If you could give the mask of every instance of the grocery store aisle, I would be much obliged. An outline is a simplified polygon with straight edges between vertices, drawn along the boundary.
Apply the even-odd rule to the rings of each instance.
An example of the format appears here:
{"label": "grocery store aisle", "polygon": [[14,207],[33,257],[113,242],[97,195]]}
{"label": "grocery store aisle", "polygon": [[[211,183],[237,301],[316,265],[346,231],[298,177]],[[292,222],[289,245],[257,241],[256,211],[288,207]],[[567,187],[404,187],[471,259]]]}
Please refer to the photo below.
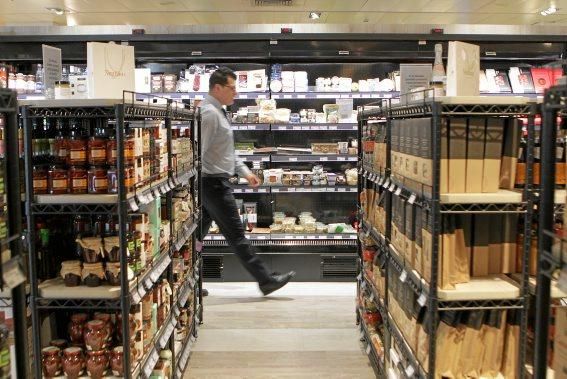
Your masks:
{"label": "grocery store aisle", "polygon": [[205,300],[204,322],[199,331],[199,335],[191,357],[185,378],[343,378],[375,378],[372,369],[359,341],[359,336],[355,322],[355,283],[290,283],[281,290],[267,297],[262,297],[255,283],[205,283],[210,295]]}

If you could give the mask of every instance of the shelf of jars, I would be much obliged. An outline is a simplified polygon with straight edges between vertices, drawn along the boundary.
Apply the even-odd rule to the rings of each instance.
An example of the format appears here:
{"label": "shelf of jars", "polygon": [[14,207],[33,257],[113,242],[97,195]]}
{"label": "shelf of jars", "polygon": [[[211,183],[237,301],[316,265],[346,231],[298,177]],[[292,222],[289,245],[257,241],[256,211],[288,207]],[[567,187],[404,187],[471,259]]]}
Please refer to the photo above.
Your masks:
{"label": "shelf of jars", "polygon": [[271,124],[271,130],[276,131],[354,131],[358,130],[358,124],[345,122],[346,123],[298,123],[276,124]]}
{"label": "shelf of jars", "polygon": [[180,343],[176,345],[176,351],[180,351],[177,355],[175,361],[176,363],[174,379],[182,379],[190,357],[191,352],[196,340],[194,332],[197,327],[196,319],[193,318],[186,336],[184,340]]}
{"label": "shelf of jars", "polygon": [[[147,96],[157,96],[177,100],[192,100],[190,99],[201,100],[209,93],[205,92],[165,92],[163,93],[153,93],[149,94],[137,93],[136,95],[138,99],[142,99]],[[236,95],[235,99],[270,99],[270,92],[243,92]]]}
{"label": "shelf of jars", "polygon": [[338,162],[345,161],[354,162],[358,161],[358,157],[354,155],[338,154],[329,154],[321,155],[311,154],[289,155],[279,155],[275,154],[271,156],[271,161],[274,162],[332,162]]}
{"label": "shelf of jars", "polygon": [[178,321],[177,317],[179,316],[180,312],[178,306],[174,305],[166,318],[154,336],[152,341],[150,344],[151,348],[144,356],[140,362],[141,372],[148,378],[150,377],[155,366],[160,356],[159,352],[164,349],[172,334]]}
{"label": "shelf of jars", "polygon": [[233,186],[233,193],[243,194],[250,193],[319,193],[346,193],[357,192],[357,186],[310,186],[306,187],[298,186],[269,186],[271,187],[263,186],[253,188],[245,186]]}
{"label": "shelf of jars", "polygon": [[271,99],[335,99],[339,98],[352,99],[358,98],[363,99],[371,99],[394,98],[399,96],[399,92],[335,92],[337,91],[330,92],[322,91],[324,92],[309,91],[307,92],[271,92]]}

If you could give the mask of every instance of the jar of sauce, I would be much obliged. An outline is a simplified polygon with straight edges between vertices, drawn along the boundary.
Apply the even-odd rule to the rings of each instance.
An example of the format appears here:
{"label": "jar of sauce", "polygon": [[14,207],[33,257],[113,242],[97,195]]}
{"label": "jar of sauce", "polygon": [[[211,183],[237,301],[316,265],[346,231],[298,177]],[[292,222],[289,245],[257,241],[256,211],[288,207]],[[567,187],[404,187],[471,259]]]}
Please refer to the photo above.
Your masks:
{"label": "jar of sauce", "polygon": [[109,134],[109,136],[106,145],[106,153],[107,161],[109,165],[116,165],[117,163],[117,143],[113,129]]}
{"label": "jar of sauce", "polygon": [[48,190],[48,172],[46,168],[42,166],[33,166],[33,186],[34,194],[47,194]]}
{"label": "jar of sauce", "polygon": [[72,166],[69,170],[70,193],[75,194],[86,194],[88,186],[88,176],[87,171],[84,167],[78,166]]}
{"label": "jar of sauce", "polygon": [[107,138],[106,129],[102,127],[96,127],[94,133],[94,135],[89,139],[88,144],[88,163],[92,165],[99,165],[106,164],[107,160]]}
{"label": "jar of sauce", "polygon": [[125,166],[124,175],[124,183],[125,187],[128,191],[132,191],[134,188],[136,184],[136,179],[135,170],[134,166]]}
{"label": "jar of sauce", "polygon": [[107,171],[104,167],[98,166],[91,166],[88,172],[88,193],[95,194],[104,194],[108,192],[108,184]]}
{"label": "jar of sauce", "polygon": [[69,175],[67,170],[62,168],[61,166],[54,165],[50,167],[48,173],[48,194],[67,194],[69,190]]}
{"label": "jar of sauce", "polygon": [[108,193],[117,193],[118,191],[118,185],[117,170],[115,166],[110,166],[108,170],[107,169],[108,189]]}
{"label": "jar of sauce", "polygon": [[62,119],[58,119],[56,126],[56,132],[54,144],[54,156],[55,162],[63,164],[67,162],[68,156],[68,145],[67,128],[65,124],[66,120]]}
{"label": "jar of sauce", "polygon": [[130,128],[126,128],[124,136],[124,158],[125,164],[133,164],[135,159],[135,138],[134,129]]}

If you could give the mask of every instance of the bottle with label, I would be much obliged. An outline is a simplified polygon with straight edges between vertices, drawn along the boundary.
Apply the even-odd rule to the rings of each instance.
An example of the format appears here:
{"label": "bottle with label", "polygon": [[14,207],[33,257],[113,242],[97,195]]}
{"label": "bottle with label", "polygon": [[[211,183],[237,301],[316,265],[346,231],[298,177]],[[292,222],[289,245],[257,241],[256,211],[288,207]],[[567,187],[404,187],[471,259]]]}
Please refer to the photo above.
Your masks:
{"label": "bottle with label", "polygon": [[537,186],[539,186],[541,181],[541,157],[540,153],[541,149],[541,143],[539,135],[535,140],[534,148],[534,152],[533,175],[533,184]]}
{"label": "bottle with label", "polygon": [[42,64],[38,64],[35,76],[35,93],[37,94],[41,94],[43,93],[44,85],[44,70]]}
{"label": "bottle with label", "polygon": [[45,156],[47,160],[51,162],[55,162],[57,153],[56,150],[56,136],[57,132],[56,127],[56,119],[52,118],[45,118],[43,126],[44,130],[44,142]]}
{"label": "bottle with label", "polygon": [[42,124],[42,119],[34,118],[32,121],[32,153],[34,160],[34,162],[39,163],[43,161],[44,155],[44,132]]}
{"label": "bottle with label", "polygon": [[55,148],[55,154],[54,158],[55,162],[62,164],[67,162],[68,158],[68,132],[67,127],[66,120],[62,119],[57,119],[56,123],[55,142],[54,140]]}
{"label": "bottle with label", "polygon": [[522,137],[520,143],[520,147],[518,153],[518,159],[516,165],[516,174],[515,187],[517,188],[525,186],[526,172],[526,163],[527,159],[526,158],[527,142],[526,138]]}
{"label": "bottle with label", "polygon": [[39,239],[40,243],[37,255],[39,261],[38,270],[38,277],[43,280],[50,279],[49,257],[50,251],[49,247],[50,233],[49,228],[44,227],[39,230]]}
{"label": "bottle with label", "polygon": [[68,155],[67,164],[72,165],[85,165],[87,162],[87,140],[82,126],[80,120],[76,119],[71,119],[69,123],[70,125],[70,137],[68,141]]}
{"label": "bottle with label", "polygon": [[443,48],[442,43],[436,43],[435,46],[435,58],[432,73],[432,81],[438,81],[445,82],[446,76],[442,58]]}

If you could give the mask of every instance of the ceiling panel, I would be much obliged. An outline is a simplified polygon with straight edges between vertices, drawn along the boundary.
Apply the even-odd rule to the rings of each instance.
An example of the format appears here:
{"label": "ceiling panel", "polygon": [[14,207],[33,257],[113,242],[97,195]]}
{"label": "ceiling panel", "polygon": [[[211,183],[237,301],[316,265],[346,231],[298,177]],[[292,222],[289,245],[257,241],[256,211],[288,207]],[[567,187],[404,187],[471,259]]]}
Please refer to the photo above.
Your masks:
{"label": "ceiling panel", "polygon": [[121,13],[117,14],[85,13],[73,15],[76,25],[92,25],[96,23],[100,25],[148,25],[155,24],[157,20],[160,24],[179,25],[195,24],[196,20],[192,16],[191,12],[148,12],[144,13]]}
{"label": "ceiling panel", "polygon": [[131,11],[188,11],[183,1],[177,0],[119,0],[118,2],[126,8]]}

